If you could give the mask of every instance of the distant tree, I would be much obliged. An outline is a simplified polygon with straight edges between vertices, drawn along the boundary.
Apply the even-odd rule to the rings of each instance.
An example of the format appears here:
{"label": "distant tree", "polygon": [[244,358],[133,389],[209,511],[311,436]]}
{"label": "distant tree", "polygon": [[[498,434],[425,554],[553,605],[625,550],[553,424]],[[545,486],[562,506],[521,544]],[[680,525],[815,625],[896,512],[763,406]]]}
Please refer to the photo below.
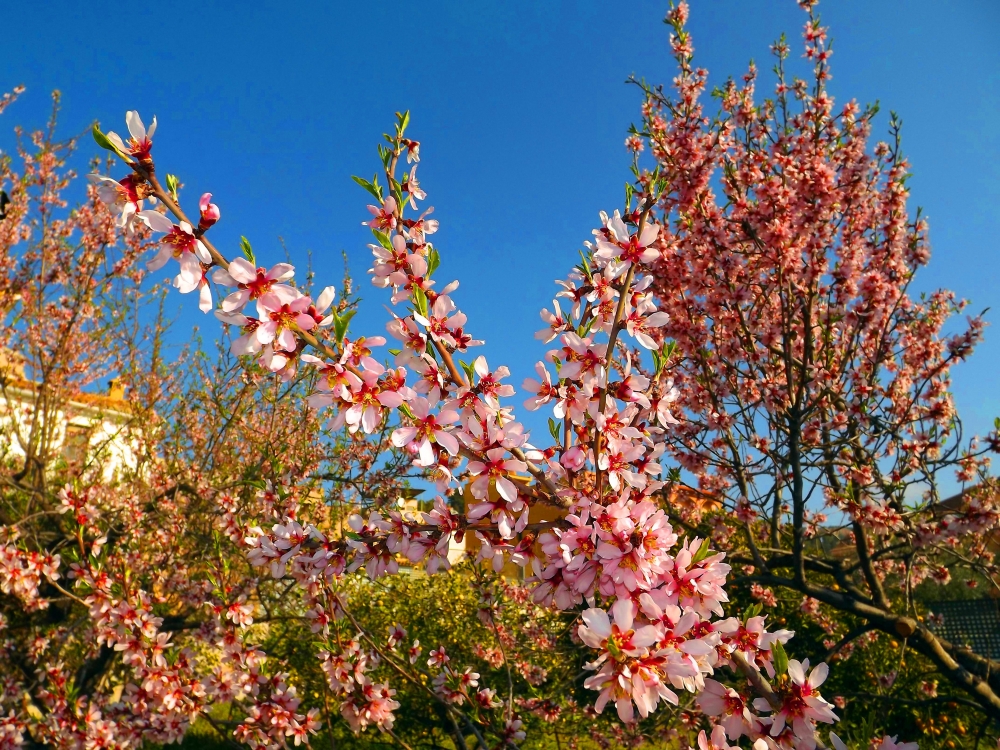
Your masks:
{"label": "distant tree", "polygon": [[[950,317],[966,308],[950,291],[913,298],[915,272],[930,259],[925,218],[907,214],[907,164],[900,149],[900,120],[891,117],[889,141],[867,148],[876,107],[861,108],[853,101],[837,108],[828,90],[830,46],[811,2],[802,2],[810,13],[805,29],[805,57],[813,63],[811,80],[789,79],[785,67],[790,50],[783,38],[773,46],[777,82],[773,98],[757,97],[757,69],[715,91],[717,114],[711,115],[702,102],[707,72],[696,67],[683,4],[671,14],[673,52],[680,68],[672,92],[637,81],[645,96],[642,125],[630,138],[638,171],[647,145],[656,167],[638,174],[643,185],[666,184],[653,210],[662,227],[652,268],[653,292],[669,319],[659,330],[672,347],[668,366],[684,416],[665,441],[667,453],[703,492],[725,499],[725,512],[714,517],[713,537],[742,570],[734,582],[767,603],[781,589],[801,596],[804,612],[830,625],[824,659],[848,653],[858,640],[880,632],[901,643],[908,672],[931,671],[923,680],[900,680],[895,689],[875,691],[884,702],[968,703],[995,722],[1000,720],[1000,663],[944,639],[932,626],[927,605],[914,595],[922,582],[960,578],[968,587],[1000,592],[996,554],[1000,520],[998,485],[987,476],[988,454],[1000,448],[995,431],[984,441],[964,441],[949,387],[951,367],[969,356],[984,330],[981,316],[971,317],[963,331],[945,333]],[[953,487],[956,479],[964,494],[943,505],[940,487]],[[940,696],[909,689],[929,680],[939,681]]]}

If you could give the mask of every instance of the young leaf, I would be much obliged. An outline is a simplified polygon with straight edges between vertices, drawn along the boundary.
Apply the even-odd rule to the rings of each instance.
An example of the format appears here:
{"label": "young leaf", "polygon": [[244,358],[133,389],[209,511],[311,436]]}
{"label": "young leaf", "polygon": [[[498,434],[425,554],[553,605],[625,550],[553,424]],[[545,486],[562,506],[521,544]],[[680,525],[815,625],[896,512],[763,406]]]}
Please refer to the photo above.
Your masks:
{"label": "young leaf", "polygon": [[113,144],[100,129],[96,122],[92,127],[92,132],[95,142],[102,148],[114,152],[121,158],[127,162],[132,162],[114,143]]}
{"label": "young leaf", "polygon": [[255,266],[255,257],[250,242],[245,236],[241,236],[240,245],[242,251],[244,255],[251,264]]}
{"label": "young leaf", "polygon": [[701,544],[696,554],[692,558],[692,565],[696,564],[707,558],[710,553],[710,548],[711,542],[710,538],[706,537]]}
{"label": "young leaf", "polygon": [[352,175],[352,179],[358,184],[364,188],[377,200],[381,203],[382,199],[380,193],[372,183],[360,177]]}
{"label": "young leaf", "polygon": [[548,425],[550,433],[557,444],[561,442],[560,430],[560,426],[558,422],[554,419],[550,417],[548,420]]}
{"label": "young leaf", "polygon": [[335,313],[334,326],[334,332],[337,343],[340,343],[344,340],[350,321],[356,313],[356,310],[347,310],[342,316]]}
{"label": "young leaf", "polygon": [[429,279],[440,265],[440,255],[436,248],[429,246],[430,250],[427,259],[427,264],[428,268],[425,276]]}
{"label": "young leaf", "polygon": [[425,318],[428,316],[428,304],[426,295],[420,287],[414,286],[413,289],[413,296],[416,312]]}
{"label": "young leaf", "polygon": [[779,640],[775,640],[772,645],[771,650],[773,658],[775,671],[776,675],[782,675],[787,673],[788,665],[788,657],[782,644]]}
{"label": "young leaf", "polygon": [[581,267],[580,265],[581,270],[587,278],[588,282],[592,282],[592,273],[590,269],[590,260],[587,255],[585,255],[583,251],[579,249],[579,253],[582,261]]}
{"label": "young leaf", "polygon": [[176,175],[167,173],[166,178],[167,186],[168,190],[175,202],[179,200],[178,192],[179,182]]}
{"label": "young leaf", "polygon": [[391,241],[388,235],[376,229],[372,229],[372,232],[381,246],[387,250],[393,250]]}

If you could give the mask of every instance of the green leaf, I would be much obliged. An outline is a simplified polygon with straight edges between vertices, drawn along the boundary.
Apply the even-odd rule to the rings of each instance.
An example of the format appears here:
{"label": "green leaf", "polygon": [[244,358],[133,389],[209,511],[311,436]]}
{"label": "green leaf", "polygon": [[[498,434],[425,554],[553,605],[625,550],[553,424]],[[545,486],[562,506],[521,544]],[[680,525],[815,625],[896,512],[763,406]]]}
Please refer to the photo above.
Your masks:
{"label": "green leaf", "polygon": [[100,129],[96,122],[92,129],[93,138],[98,145],[102,148],[113,152],[127,162],[131,163],[130,158],[125,154],[113,143],[106,136]]}
{"label": "green leaf", "polygon": [[245,236],[241,236],[240,243],[240,247],[244,255],[252,265],[256,266],[255,258],[251,244]]}
{"label": "green leaf", "polygon": [[337,343],[342,343],[348,329],[349,323],[356,313],[356,309],[345,311],[342,316],[335,313],[334,324],[334,332]]}
{"label": "green leaf", "polygon": [[664,369],[677,349],[677,345],[675,341],[665,341],[658,353],[654,350],[654,362],[659,361],[656,370],[657,375]]}
{"label": "green leaf", "polygon": [[592,273],[590,269],[590,261],[587,255],[580,249],[579,252],[582,262],[579,267],[589,282],[592,283]]}
{"label": "green leaf", "polygon": [[474,365],[461,360],[460,359],[460,364],[462,368],[465,373],[469,383],[471,384],[474,382],[475,374],[475,370]]}
{"label": "green leaf", "polygon": [[558,422],[554,419],[550,417],[548,420],[548,425],[550,433],[557,444],[561,443],[560,426]]}
{"label": "green leaf", "polygon": [[415,420],[416,418],[409,406],[404,402],[397,408],[410,419]]}
{"label": "green leaf", "polygon": [[360,177],[352,175],[352,179],[358,184],[364,188],[377,200],[381,203],[382,199],[380,190],[370,182]]}
{"label": "green leaf", "polygon": [[776,675],[782,675],[787,673],[788,665],[788,657],[781,642],[776,639],[772,645],[771,649],[774,665]]}
{"label": "green leaf", "polygon": [[408,110],[401,114],[397,113],[398,121],[399,119],[398,132],[402,136],[409,123],[410,119],[410,114]]}
{"label": "green leaf", "polygon": [[167,173],[166,177],[167,187],[169,192],[175,201],[175,203],[178,199],[178,194],[179,182],[176,175]]}
{"label": "green leaf", "polygon": [[428,269],[426,274],[426,278],[430,278],[440,265],[440,255],[436,248],[429,246],[430,248],[427,260]]}
{"label": "green leaf", "polygon": [[385,233],[373,228],[372,232],[381,246],[385,249],[392,251],[393,248],[390,237]]}
{"label": "green leaf", "polygon": [[711,539],[706,537],[701,544],[696,554],[692,558],[692,565],[700,562],[708,557],[710,553]]}
{"label": "green leaf", "polygon": [[413,289],[413,298],[416,312],[425,318],[428,316],[428,304],[426,295],[420,287],[414,286]]}

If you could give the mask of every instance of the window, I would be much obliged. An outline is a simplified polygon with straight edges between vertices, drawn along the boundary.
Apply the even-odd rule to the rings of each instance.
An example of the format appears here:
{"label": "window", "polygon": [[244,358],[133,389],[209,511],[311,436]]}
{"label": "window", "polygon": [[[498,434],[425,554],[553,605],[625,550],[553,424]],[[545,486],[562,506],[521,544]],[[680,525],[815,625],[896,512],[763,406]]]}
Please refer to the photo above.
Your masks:
{"label": "window", "polygon": [[91,433],[91,427],[69,424],[66,428],[61,453],[66,462],[72,466],[79,467],[83,464],[87,457]]}

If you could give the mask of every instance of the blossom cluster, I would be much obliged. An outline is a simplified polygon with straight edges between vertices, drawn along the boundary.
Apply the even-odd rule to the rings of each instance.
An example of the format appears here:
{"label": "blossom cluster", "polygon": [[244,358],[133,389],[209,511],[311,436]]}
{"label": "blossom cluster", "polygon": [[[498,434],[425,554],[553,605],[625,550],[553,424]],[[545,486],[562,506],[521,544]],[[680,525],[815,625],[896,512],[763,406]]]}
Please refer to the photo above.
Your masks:
{"label": "blossom cluster", "polygon": [[47,600],[39,595],[39,586],[44,580],[55,581],[60,577],[59,571],[61,560],[59,555],[46,555],[21,548],[11,539],[6,539],[0,547],[0,592],[13,596],[20,600],[28,611],[47,608],[48,604]]}

